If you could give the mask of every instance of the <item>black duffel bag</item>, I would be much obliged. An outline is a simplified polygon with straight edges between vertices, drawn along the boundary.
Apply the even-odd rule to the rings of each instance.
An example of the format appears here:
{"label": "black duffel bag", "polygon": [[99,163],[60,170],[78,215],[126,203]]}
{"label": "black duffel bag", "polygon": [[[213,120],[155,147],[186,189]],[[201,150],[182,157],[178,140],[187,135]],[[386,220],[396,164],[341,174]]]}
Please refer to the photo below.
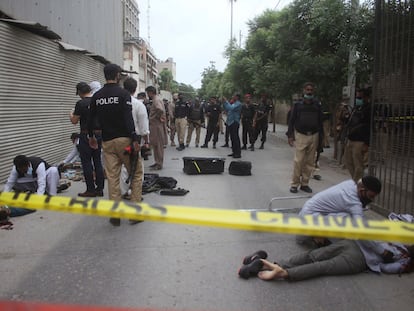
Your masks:
{"label": "black duffel bag", "polygon": [[247,176],[251,175],[251,171],[252,165],[250,161],[232,161],[229,166],[229,174],[232,175],[243,176]]}

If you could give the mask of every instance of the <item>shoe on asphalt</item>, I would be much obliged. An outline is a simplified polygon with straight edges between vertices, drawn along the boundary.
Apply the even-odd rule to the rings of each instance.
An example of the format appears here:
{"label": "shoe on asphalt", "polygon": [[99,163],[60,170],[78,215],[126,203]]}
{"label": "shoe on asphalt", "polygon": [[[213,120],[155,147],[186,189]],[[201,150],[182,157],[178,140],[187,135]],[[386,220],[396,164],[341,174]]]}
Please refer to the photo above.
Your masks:
{"label": "shoe on asphalt", "polygon": [[103,191],[96,191],[95,193],[97,197],[103,197],[104,195]]}
{"label": "shoe on asphalt", "polygon": [[197,143],[196,145],[197,149],[199,146]]}
{"label": "shoe on asphalt", "polygon": [[292,187],[294,186],[290,187],[290,190],[288,190],[292,193],[297,193],[298,192],[298,188],[296,187]]}
{"label": "shoe on asphalt", "polygon": [[203,148],[208,148],[208,145],[204,144],[200,147]]}
{"label": "shoe on asphalt", "polygon": [[173,142],[171,142],[171,146],[174,147],[177,145]]}
{"label": "shoe on asphalt", "polygon": [[122,199],[127,200],[131,200],[131,196],[127,193],[126,193],[122,195]]}
{"label": "shoe on asphalt", "polygon": [[157,164],[155,163],[151,165],[148,167],[152,168],[157,166]]}
{"label": "shoe on asphalt", "polygon": [[230,157],[233,157],[235,155],[232,153],[227,155]]}
{"label": "shoe on asphalt", "polygon": [[141,220],[129,219],[129,224],[131,225],[135,225],[144,221]]}
{"label": "shoe on asphalt", "polygon": [[163,167],[159,165],[155,165],[157,166],[150,167],[150,170],[161,170],[162,168]]}
{"label": "shoe on asphalt", "polygon": [[241,158],[241,155],[233,155],[233,158]]}
{"label": "shoe on asphalt", "polygon": [[186,144],[185,147],[188,148],[189,146],[189,144]]}
{"label": "shoe on asphalt", "polygon": [[229,147],[229,145],[227,144],[225,144],[220,147]]}
{"label": "shoe on asphalt", "polygon": [[59,193],[63,191],[64,190],[68,189],[70,186],[71,185],[70,182],[68,182],[66,183],[60,184],[57,188],[57,193]]}
{"label": "shoe on asphalt", "polygon": [[312,193],[312,189],[308,186],[301,186],[300,189],[301,190],[308,193]]}
{"label": "shoe on asphalt", "polygon": [[247,146],[246,145],[242,145],[244,146],[240,149],[243,150],[247,150]]}
{"label": "shoe on asphalt", "polygon": [[252,151],[254,151],[255,148],[254,145],[252,145],[248,148]]}
{"label": "shoe on asphalt", "polygon": [[247,279],[251,276],[256,276],[263,267],[263,262],[258,258],[254,260],[254,261],[247,265],[242,266],[239,270],[238,273],[240,277],[244,279]]}
{"label": "shoe on asphalt", "polygon": [[320,181],[322,179],[321,175],[315,175],[312,177],[316,180]]}
{"label": "shoe on asphalt", "polygon": [[180,146],[175,149],[179,151],[180,151],[184,150],[184,146]]}
{"label": "shoe on asphalt", "polygon": [[92,192],[86,191],[82,193],[78,193],[78,196],[83,197],[96,197],[96,193],[94,192]]}
{"label": "shoe on asphalt", "polygon": [[111,225],[116,226],[120,226],[121,224],[121,220],[118,218],[110,218],[109,221],[111,224]]}
{"label": "shoe on asphalt", "polygon": [[213,149],[216,149],[216,144],[213,144]]}
{"label": "shoe on asphalt", "polygon": [[260,144],[262,145],[258,148],[260,149],[264,149],[264,144]]}
{"label": "shoe on asphalt", "polygon": [[264,250],[260,250],[248,256],[244,257],[243,262],[244,265],[247,265],[251,263],[256,259],[266,259],[268,255]]}

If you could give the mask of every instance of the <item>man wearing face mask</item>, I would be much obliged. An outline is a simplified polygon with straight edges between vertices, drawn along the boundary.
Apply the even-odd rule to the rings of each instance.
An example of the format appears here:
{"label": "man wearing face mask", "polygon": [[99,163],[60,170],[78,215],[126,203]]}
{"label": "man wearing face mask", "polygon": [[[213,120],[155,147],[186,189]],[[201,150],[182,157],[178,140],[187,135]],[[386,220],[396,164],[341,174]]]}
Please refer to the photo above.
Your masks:
{"label": "man wearing face mask", "polygon": [[370,139],[370,132],[371,112],[369,96],[369,91],[366,89],[361,89],[356,91],[356,95],[355,104],[353,108],[348,122],[345,127],[346,135],[347,140],[344,153],[345,160],[345,164],[351,175],[351,177],[354,181],[358,181],[363,176]]}
{"label": "man wearing face mask", "polygon": [[46,193],[50,195],[56,195],[60,179],[57,167],[51,166],[44,160],[38,157],[27,157],[24,155],[17,155],[13,161],[13,167],[3,190],[6,192],[14,191],[35,193],[41,195]]}
{"label": "man wearing face mask", "polygon": [[291,183],[290,192],[297,193],[299,187],[303,192],[311,193],[312,190],[309,186],[309,180],[314,167],[316,151],[321,137],[323,137],[323,132],[322,113],[320,103],[313,95],[314,89],[314,84],[310,82],[304,83],[303,94],[303,98],[294,104],[289,121],[287,134],[288,138],[288,142],[291,147],[295,146],[294,166]]}
{"label": "man wearing face mask", "polygon": [[[377,178],[373,176],[364,176],[357,182],[350,180],[345,181],[338,184],[318,193],[306,202],[299,213],[300,216],[309,215],[323,215],[321,216],[332,215],[357,218],[365,217],[363,216],[364,208],[381,192],[381,181]],[[311,237],[303,236],[297,236],[297,243],[302,244],[315,240]]]}

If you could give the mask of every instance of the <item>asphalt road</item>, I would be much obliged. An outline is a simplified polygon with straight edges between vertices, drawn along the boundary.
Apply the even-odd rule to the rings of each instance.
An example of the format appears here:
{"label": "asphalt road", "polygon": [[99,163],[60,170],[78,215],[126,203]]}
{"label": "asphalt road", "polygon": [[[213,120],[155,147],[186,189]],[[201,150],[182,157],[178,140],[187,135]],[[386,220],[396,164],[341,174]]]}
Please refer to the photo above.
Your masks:
{"label": "asphalt road", "polygon": [[[14,229],[10,231],[0,230],[0,300],[34,301],[55,303],[181,310],[212,310],[216,311],[255,310],[412,310],[414,303],[414,275],[378,275],[367,273],[351,276],[325,277],[295,283],[283,281],[264,282],[256,278],[245,280],[238,278],[237,273],[243,257],[259,249],[265,249],[273,261],[303,250],[295,244],[293,235],[275,234],[204,227],[147,222],[132,226],[125,220],[120,227],[112,227],[106,218],[42,211],[30,215],[13,219]],[[290,196],[289,189],[293,149],[287,145],[284,135],[284,127],[278,127],[278,133],[270,133],[264,150],[242,152],[242,159],[253,162],[252,176],[242,177],[228,175],[228,166],[232,159],[227,157],[230,148],[205,149],[195,148],[194,144],[181,153],[169,146],[165,149],[165,168],[158,172],[161,176],[171,176],[178,180],[177,186],[191,191],[184,197],[162,196],[154,192],[144,196],[144,201],[153,204],[171,204],[232,209],[266,209],[272,197],[281,196]],[[183,156],[217,156],[226,158],[224,174],[192,176],[183,174]],[[321,160],[322,181],[312,181],[311,185],[315,193],[348,178],[347,172],[340,169],[330,158],[331,152],[327,150]],[[305,199],[295,199],[286,201],[277,201],[272,207],[299,209]],[[60,195],[73,196],[85,190],[83,182],[74,182],[70,188]],[[145,162],[146,169],[152,163],[151,159]],[[223,136],[220,136],[219,146],[223,144]],[[380,217],[371,212],[370,217]]]}

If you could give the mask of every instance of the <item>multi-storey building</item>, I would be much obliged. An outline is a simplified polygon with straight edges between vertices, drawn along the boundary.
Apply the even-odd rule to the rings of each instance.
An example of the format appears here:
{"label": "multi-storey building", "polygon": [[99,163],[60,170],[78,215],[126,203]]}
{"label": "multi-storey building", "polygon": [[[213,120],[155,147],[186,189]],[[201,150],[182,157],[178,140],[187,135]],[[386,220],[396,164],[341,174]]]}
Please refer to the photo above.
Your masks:
{"label": "multi-storey building", "polygon": [[162,72],[164,70],[168,70],[172,73],[173,79],[174,80],[176,81],[176,63],[172,60],[174,59],[170,57],[165,61],[159,61],[157,65],[158,72]]}

